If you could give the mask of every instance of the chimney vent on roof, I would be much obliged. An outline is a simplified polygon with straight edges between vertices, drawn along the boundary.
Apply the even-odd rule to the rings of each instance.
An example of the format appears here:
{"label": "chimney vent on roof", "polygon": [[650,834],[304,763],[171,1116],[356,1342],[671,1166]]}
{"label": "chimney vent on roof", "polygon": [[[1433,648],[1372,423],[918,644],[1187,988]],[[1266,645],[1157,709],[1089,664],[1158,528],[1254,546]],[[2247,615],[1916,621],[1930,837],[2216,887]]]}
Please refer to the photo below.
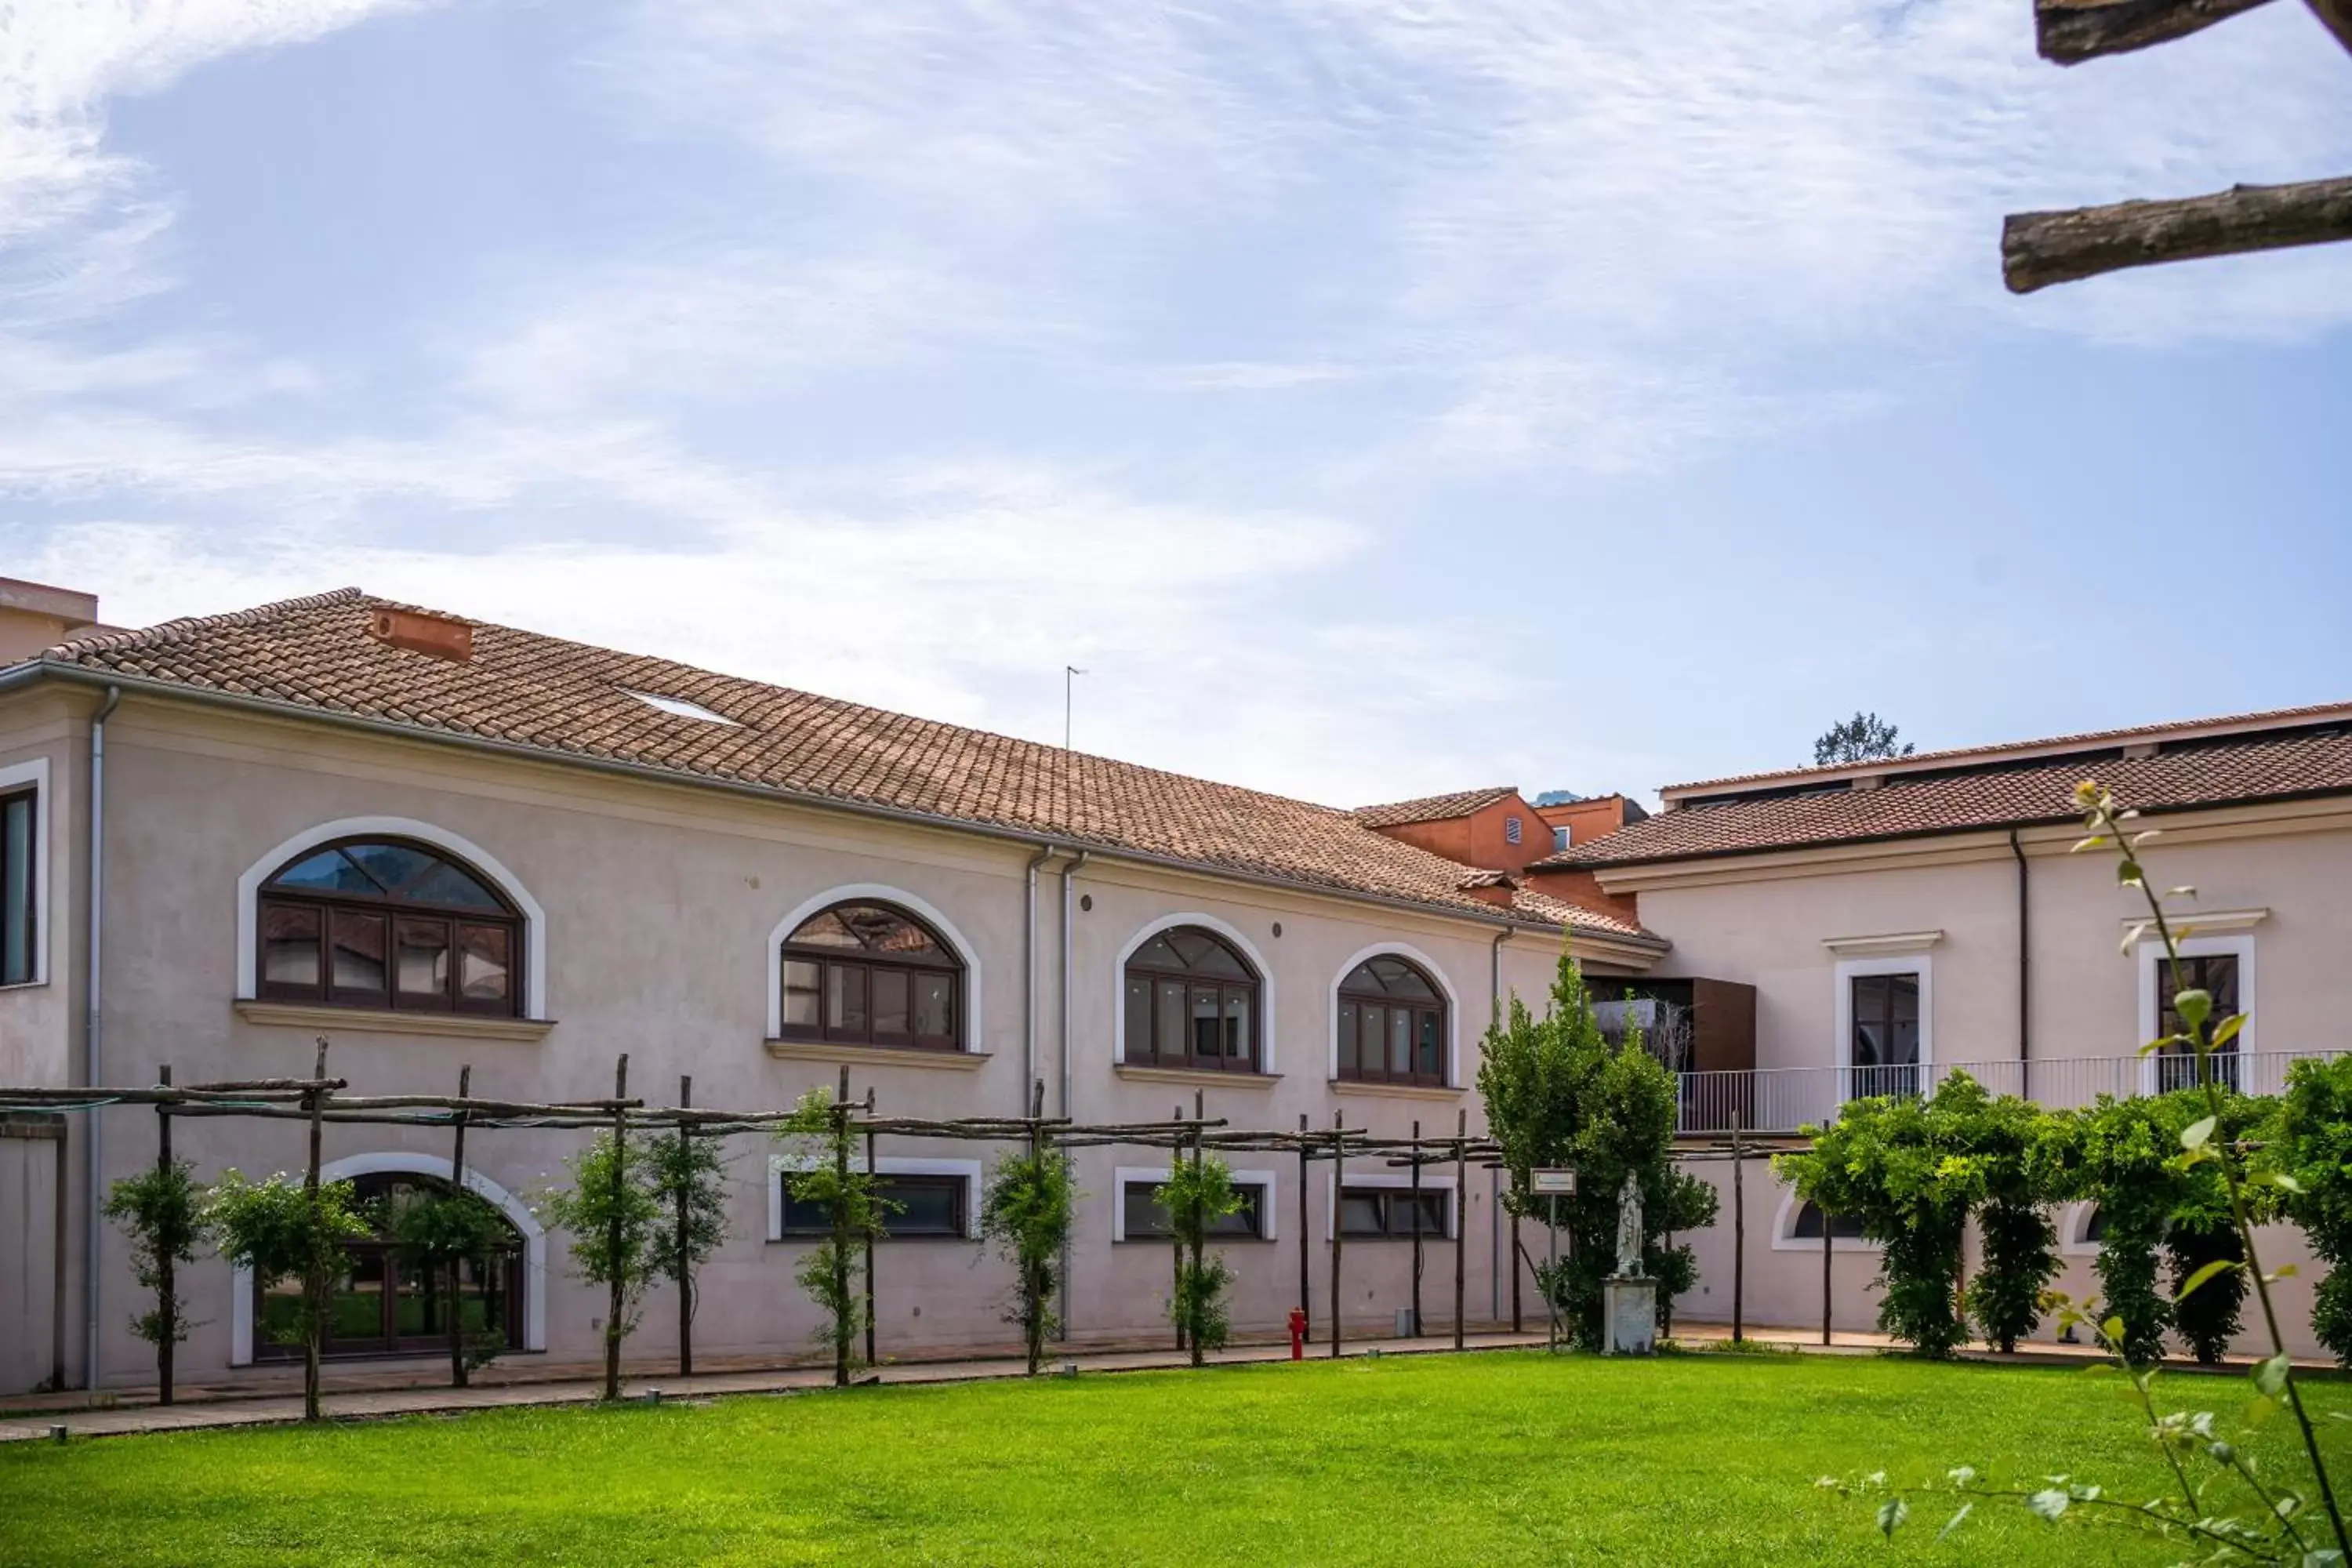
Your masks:
{"label": "chimney vent on roof", "polygon": [[455,662],[469,662],[472,653],[473,628],[468,623],[448,617],[409,609],[383,608],[373,611],[369,626],[370,635],[379,641],[399,648]]}

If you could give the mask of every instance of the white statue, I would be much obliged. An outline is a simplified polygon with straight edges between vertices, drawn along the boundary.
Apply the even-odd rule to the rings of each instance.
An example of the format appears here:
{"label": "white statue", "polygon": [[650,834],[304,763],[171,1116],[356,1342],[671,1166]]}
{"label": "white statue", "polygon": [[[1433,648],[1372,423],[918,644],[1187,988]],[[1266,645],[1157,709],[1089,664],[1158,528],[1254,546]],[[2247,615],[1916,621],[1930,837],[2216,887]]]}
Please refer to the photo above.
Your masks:
{"label": "white statue", "polygon": [[1620,1278],[1636,1279],[1644,1277],[1643,1261],[1643,1220],[1639,1185],[1635,1173],[1629,1172],[1621,1189],[1619,1203],[1616,1273]]}

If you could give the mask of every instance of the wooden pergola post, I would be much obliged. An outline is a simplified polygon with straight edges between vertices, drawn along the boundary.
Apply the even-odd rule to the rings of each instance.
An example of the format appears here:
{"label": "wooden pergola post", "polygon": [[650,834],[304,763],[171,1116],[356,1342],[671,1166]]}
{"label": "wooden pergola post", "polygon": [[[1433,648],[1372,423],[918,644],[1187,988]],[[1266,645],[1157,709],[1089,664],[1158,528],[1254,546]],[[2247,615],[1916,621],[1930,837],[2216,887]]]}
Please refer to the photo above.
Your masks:
{"label": "wooden pergola post", "polygon": [[[876,1225],[866,1226],[864,1241],[864,1283],[865,1362],[869,1368],[878,1365],[876,1302]],[[869,1124],[866,1136],[866,1168],[869,1183],[879,1173],[877,1160],[877,1134]],[[870,1121],[876,1109],[876,1091],[870,1083],[864,1100],[865,1114]]]}
{"label": "wooden pergola post", "polygon": [[1343,1353],[1342,1260],[1344,1238],[1344,1174],[1345,1147],[1344,1111],[1333,1110],[1332,1197],[1330,1208],[1331,1241],[1329,1260],[1330,1357],[1338,1360]]}
{"label": "wooden pergola post", "polygon": [[[446,1260],[447,1324],[452,1387],[464,1388],[468,1384],[460,1284],[463,1261],[454,1256]],[[466,1131],[468,1112],[461,1108],[453,1116],[452,1184],[457,1201],[462,1202],[466,1192]],[[460,1070],[457,1097],[461,1102],[470,1097],[470,1064],[463,1064]]]}
{"label": "wooden pergola post", "polygon": [[[692,1325],[694,1311],[692,1272],[688,1260],[689,1212],[688,1183],[681,1179],[675,1193],[674,1239],[678,1310],[679,1376],[692,1376]],[[691,1169],[687,1153],[693,1133],[689,1123],[681,1120],[677,1131],[681,1178]],[[691,1108],[692,1076],[681,1075],[678,1103],[681,1110]]]}
{"label": "wooden pergola post", "polygon": [[1458,1352],[1465,1348],[1465,1310],[1466,1196],[1466,1107],[1457,1109],[1457,1130],[1454,1144],[1455,1188],[1454,1207],[1454,1349]]}
{"label": "wooden pergola post", "polygon": [[1309,1229],[1310,1214],[1308,1187],[1311,1156],[1307,1142],[1308,1117],[1301,1112],[1298,1119],[1298,1174],[1297,1243],[1299,1273],[1297,1299],[1303,1324],[1302,1342],[1311,1342],[1311,1262]]}
{"label": "wooden pergola post", "polygon": [[614,1402],[620,1397],[620,1353],[625,1303],[625,1272],[621,1256],[623,1194],[626,1178],[626,1081],[628,1053],[621,1053],[616,1063],[613,1119],[612,1193],[606,1240],[606,1256],[610,1275],[605,1339],[604,1399]]}
{"label": "wooden pergola post", "polygon": [[1423,1332],[1422,1287],[1424,1266],[1422,1213],[1419,1201],[1422,1192],[1421,1122],[1415,1119],[1412,1123],[1412,1155],[1410,1170],[1410,1201],[1412,1226],[1412,1238],[1411,1328],[1416,1338]]}
{"label": "wooden pergola post", "polygon": [[1733,1261],[1732,1319],[1732,1341],[1736,1344],[1743,1341],[1744,1275],[1744,1146],[1741,1140],[1740,1114],[1735,1110],[1731,1115],[1734,1257]]}
{"label": "wooden pergola post", "polygon": [[[304,1304],[306,1314],[304,1388],[305,1421],[320,1420],[320,1342],[323,1332],[327,1289],[324,1263],[314,1245],[305,1270]],[[317,1226],[322,1154],[323,1098],[328,1041],[322,1037],[317,1040],[312,1086],[303,1097],[309,1119],[308,1157],[304,1190],[310,1223]]]}
{"label": "wooden pergola post", "polygon": [[[172,1314],[172,1320],[159,1323],[163,1330],[157,1346],[160,1405],[172,1405],[174,1402],[175,1341],[179,1331],[175,1296],[175,1261],[168,1248],[158,1250],[158,1312]],[[173,1162],[172,1141],[171,1106],[160,1102],[156,1107],[158,1128],[157,1172],[159,1178],[168,1179]],[[158,1069],[158,1084],[169,1088],[173,1078],[170,1064],[161,1064]]]}

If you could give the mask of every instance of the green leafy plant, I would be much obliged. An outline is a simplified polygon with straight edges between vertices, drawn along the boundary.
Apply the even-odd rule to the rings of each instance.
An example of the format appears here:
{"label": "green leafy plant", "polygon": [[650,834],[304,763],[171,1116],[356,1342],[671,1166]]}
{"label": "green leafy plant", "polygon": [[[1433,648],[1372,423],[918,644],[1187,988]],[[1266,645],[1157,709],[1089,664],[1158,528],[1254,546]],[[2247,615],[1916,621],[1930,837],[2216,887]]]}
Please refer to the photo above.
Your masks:
{"label": "green leafy plant", "polygon": [[2077,1121],[2075,1194],[2095,1203],[2104,1229],[2095,1269],[2101,1285],[2102,1321],[2115,1321],[2118,1351],[2132,1366],[2149,1365],[2162,1355],[2164,1335],[2172,1323],[2172,1301],[2160,1283],[2161,1248],[2180,1189],[2179,1132],[2185,1124],[2176,1106],[2152,1099],[2114,1100],[2104,1096]]}
{"label": "green leafy plant", "polygon": [[729,1232],[726,1182],[728,1163],[715,1139],[680,1128],[674,1136],[648,1138],[646,1152],[650,1194],[661,1215],[652,1238],[649,1268],[655,1276],[669,1279],[677,1288],[679,1313],[679,1375],[692,1375],[692,1322],[698,1301],[698,1273],[703,1263],[724,1244]]}
{"label": "green leafy plant", "polygon": [[2286,1215],[2302,1229],[2314,1253],[2330,1270],[2316,1287],[2313,1314],[2314,1331],[2342,1365],[2352,1369],[2352,1056],[2325,1060],[2303,1060],[2291,1065],[2273,1136],[2276,1164],[2294,1184],[2279,1190]]}
{"label": "green leafy plant", "polygon": [[1180,1153],[1173,1163],[1170,1175],[1152,1194],[1168,1215],[1171,1233],[1183,1255],[1174,1274],[1168,1310],[1171,1321],[1185,1338],[1193,1366],[1202,1365],[1206,1351],[1223,1348],[1228,1342],[1230,1329],[1227,1292],[1234,1277],[1223,1256],[1204,1256],[1205,1240],[1214,1222],[1239,1211],[1244,1201],[1233,1183],[1231,1168],[1220,1155],[1203,1152],[1196,1144],[1188,1158]]}
{"label": "green leafy plant", "polygon": [[[1562,1226],[1576,1242],[1558,1262],[1534,1265],[1540,1289],[1563,1318],[1575,1342],[1590,1350],[1600,1347],[1605,1282],[1617,1262],[1610,1241],[1616,1235],[1619,1195],[1630,1172],[1643,1200],[1643,1270],[1660,1282],[1661,1316],[1675,1294],[1693,1285],[1696,1268],[1688,1246],[1666,1246],[1665,1237],[1706,1228],[1716,1218],[1717,1200],[1712,1184],[1675,1169],[1672,1157],[1679,1100],[1674,1077],[1649,1054],[1637,1026],[1613,1048],[1598,1026],[1581,971],[1563,945],[1546,1015],[1538,1019],[1514,995],[1505,1019],[1488,1030],[1483,1047],[1478,1084],[1511,1185],[1504,1202],[1513,1215],[1549,1221],[1556,1201]],[[1580,1189],[1571,1197],[1538,1198],[1528,1190],[1533,1169],[1564,1166],[1577,1171]]]}
{"label": "green leafy plant", "polygon": [[299,1309],[291,1321],[270,1328],[280,1342],[299,1345],[305,1356],[305,1420],[319,1420],[320,1355],[324,1340],[332,1284],[346,1273],[346,1242],[369,1237],[373,1230],[356,1207],[353,1186],[348,1182],[321,1183],[313,1191],[304,1182],[280,1173],[257,1184],[231,1168],[209,1189],[203,1211],[204,1223],[217,1235],[220,1252],[233,1263],[251,1269],[257,1296],[264,1296],[281,1279],[297,1279],[304,1282]]}
{"label": "green leafy plant", "polygon": [[385,1205],[377,1223],[404,1259],[441,1279],[453,1334],[452,1383],[464,1387],[471,1372],[491,1362],[505,1349],[503,1333],[487,1323],[469,1331],[465,1324],[461,1279],[468,1265],[486,1279],[512,1246],[512,1228],[496,1206],[474,1192],[409,1186]]}
{"label": "green leafy plant", "polygon": [[1985,1339],[2006,1352],[2040,1325],[2045,1290],[2061,1268],[2052,1209],[2067,1191],[2073,1123],[2016,1096],[1982,1099],[1960,1134],[1978,1161],[1978,1184],[1981,1196],[1977,1216],[1982,1255],[1980,1267],[1968,1287],[1967,1308]]}
{"label": "green leafy plant", "polygon": [[[2179,1130],[2161,1166],[2182,1177],[2218,1174],[2238,1255],[2210,1258],[2180,1283],[2171,1302],[2175,1311],[2219,1279],[2235,1273],[2250,1283],[2272,1351],[2250,1373],[2252,1394],[2243,1415],[2250,1427],[2284,1410],[2294,1423],[2305,1474],[2291,1481],[2261,1473],[2241,1444],[2222,1435],[2211,1412],[2160,1414],[2153,1395],[2157,1369],[2137,1363],[2131,1327],[2116,1312],[2095,1321],[2095,1331],[2116,1364],[2127,1369],[2150,1436],[2168,1465],[2178,1493],[2141,1501],[2110,1496],[2105,1489],[2060,1475],[2037,1487],[1998,1487],[1965,1467],[1949,1471],[1942,1489],[1961,1499],[1944,1532],[1958,1528],[1981,1499],[2014,1499],[2053,1525],[2086,1516],[2110,1519],[2188,1545],[2204,1563],[2292,1563],[2305,1568],[2342,1568],[2352,1560],[2352,1545],[2326,1461],[2294,1376],[2270,1289],[2280,1275],[2263,1272],[2253,1229],[2267,1188],[2293,1202],[2308,1195],[2299,1176],[2276,1160],[2256,1167],[2230,1129],[2234,1111],[2214,1073],[2213,1058],[2243,1027],[2243,1015],[2215,1022],[2210,994],[2180,984],[2179,944],[2183,935],[2147,881],[2140,852],[2156,832],[2130,827],[2137,814],[2119,808],[2110,793],[2088,781],[2076,790],[2088,831],[2076,850],[2113,847],[2118,850],[2118,880],[2143,898],[2149,918],[2126,932],[2126,952],[2150,931],[2163,945],[2179,1030],[2144,1045],[2143,1054],[2168,1051],[2193,1058],[2203,1114]],[[1877,1504],[1880,1527],[1890,1535],[1910,1518],[1906,1496],[1895,1489]],[[1884,1471],[1854,1482],[1823,1481],[1853,1494],[1887,1491]],[[2094,1309],[2062,1302],[2063,1322],[2094,1322]],[[2160,1126],[2166,1108],[2158,1104],[2137,1126]]]}
{"label": "green leafy plant", "polygon": [[1061,1285],[1059,1258],[1070,1236],[1078,1194],[1068,1155],[1039,1147],[1001,1155],[992,1166],[983,1196],[980,1232],[1016,1270],[1016,1291],[1004,1321],[1022,1330],[1030,1376],[1040,1372],[1047,1341],[1059,1326],[1053,1305]]}
{"label": "green leafy plant", "polygon": [[557,1226],[570,1234],[570,1251],[578,1278],[607,1288],[608,1300],[603,1329],[604,1350],[604,1397],[610,1402],[620,1398],[620,1360],[623,1344],[636,1325],[644,1291],[655,1277],[655,1238],[661,1216],[642,1149],[643,1140],[617,1130],[602,1133],[567,1162],[570,1184],[546,1194],[543,1205]]}
{"label": "green leafy plant", "polygon": [[194,1180],[192,1164],[176,1160],[114,1182],[102,1211],[130,1239],[134,1279],[155,1297],[153,1307],[131,1320],[132,1331],[157,1347],[160,1403],[173,1403],[173,1363],[176,1346],[187,1339],[192,1327],[178,1283],[180,1267],[190,1264],[212,1243],[214,1227],[205,1209],[206,1190]]}
{"label": "green leafy plant", "polygon": [[821,1207],[831,1216],[831,1230],[802,1257],[794,1278],[825,1317],[819,1337],[834,1351],[836,1385],[848,1384],[858,1337],[866,1323],[868,1310],[862,1287],[866,1245],[882,1235],[887,1215],[898,1206],[878,1195],[875,1176],[856,1157],[849,1105],[836,1104],[832,1092],[819,1087],[804,1095],[777,1135],[794,1152],[783,1179],[793,1201]]}

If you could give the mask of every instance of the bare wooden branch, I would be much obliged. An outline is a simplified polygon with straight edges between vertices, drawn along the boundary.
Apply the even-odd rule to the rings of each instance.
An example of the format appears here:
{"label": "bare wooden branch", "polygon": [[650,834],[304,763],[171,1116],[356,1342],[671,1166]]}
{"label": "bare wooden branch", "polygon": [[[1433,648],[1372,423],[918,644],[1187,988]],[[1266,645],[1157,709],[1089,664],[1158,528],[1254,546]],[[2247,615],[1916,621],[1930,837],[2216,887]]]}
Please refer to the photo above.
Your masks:
{"label": "bare wooden branch", "polygon": [[2038,49],[2043,58],[2063,66],[2143,48],[2189,35],[2264,4],[2269,0],[2036,0],[2035,13]]}
{"label": "bare wooden branch", "polygon": [[2012,292],[2025,294],[2047,286],[2133,268],[2175,261],[2304,246],[2352,238],[2352,176],[2273,186],[2238,185],[2224,193],[2179,200],[2126,202],[2098,207],[2012,215],[2005,221],[2002,243],[2005,282]]}

